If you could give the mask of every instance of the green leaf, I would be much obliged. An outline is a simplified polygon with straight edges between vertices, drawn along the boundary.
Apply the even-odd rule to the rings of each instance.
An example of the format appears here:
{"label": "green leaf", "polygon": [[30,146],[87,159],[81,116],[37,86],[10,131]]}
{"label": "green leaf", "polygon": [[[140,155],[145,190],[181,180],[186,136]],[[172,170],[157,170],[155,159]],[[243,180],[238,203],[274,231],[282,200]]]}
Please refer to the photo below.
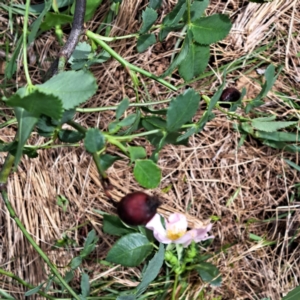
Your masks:
{"label": "green leaf", "polygon": [[66,129],[61,129],[58,134],[59,139],[63,142],[70,143],[76,143],[83,139],[84,138],[84,134],[80,132]]}
{"label": "green leaf", "polygon": [[132,267],[139,266],[137,265],[141,264],[152,251],[153,250],[153,246],[145,236],[139,233],[131,233],[119,239],[113,246],[108,253],[106,260],[113,263],[120,264],[123,266]]}
{"label": "green leaf", "polygon": [[90,287],[89,278],[88,274],[84,273],[83,272],[81,279],[81,295],[85,297],[89,296],[90,294]]}
{"label": "green leaf", "polygon": [[270,64],[266,70],[264,75],[266,79],[266,82],[263,84],[262,89],[257,97],[254,99],[246,106],[245,111],[247,113],[249,113],[252,109],[261,105],[265,103],[260,99],[264,98],[271,89],[275,82],[282,69],[282,67],[281,66],[276,76],[275,75],[275,69],[274,65]]}
{"label": "green leaf", "polygon": [[136,300],[137,299],[135,295],[133,294],[129,295],[125,295],[117,296],[119,297],[115,300]]}
{"label": "green leaf", "polygon": [[17,68],[17,59],[20,53],[21,48],[23,39],[23,33],[19,38],[17,42],[13,53],[7,63],[5,69],[5,76],[7,79],[11,79],[13,76]]}
{"label": "green leaf", "polygon": [[66,198],[62,195],[58,195],[57,198],[57,205],[61,207],[63,210],[63,212],[66,212],[67,210],[67,206],[68,208],[69,202],[67,198]]}
{"label": "green leaf", "polygon": [[46,1],[45,0],[45,5],[43,10],[40,14],[38,18],[34,21],[31,27],[30,34],[29,32],[28,39],[28,45],[30,45],[35,39],[37,35],[38,30],[39,30],[43,19],[47,12],[48,12],[52,5],[52,1],[50,0]]}
{"label": "green leaf", "polygon": [[124,113],[129,106],[130,103],[128,98],[124,98],[119,104],[116,110],[116,119],[119,120],[120,118]]}
{"label": "green leaf", "polygon": [[130,159],[132,163],[138,159],[142,159],[146,157],[146,151],[143,147],[137,146],[129,146],[128,149],[129,155],[130,153]]}
{"label": "green leaf", "polygon": [[137,117],[137,114],[131,114],[129,115],[125,118],[117,123],[118,125],[118,126],[122,127],[126,127],[132,125],[135,121]]}
{"label": "green leaf", "polygon": [[284,161],[299,172],[300,172],[300,166],[293,162],[287,159],[284,159]]}
{"label": "green leaf", "polygon": [[297,121],[280,121],[266,122],[254,119],[253,119],[251,123],[251,124],[255,129],[267,132],[273,132],[278,130],[281,129],[295,125],[299,124],[298,123]]}
{"label": "green leaf", "polygon": [[16,167],[19,163],[22,154],[23,148],[33,129],[38,120],[38,118],[34,116],[30,113],[22,108],[17,107],[13,110],[15,110],[16,117],[18,122],[18,130],[16,135],[16,139],[18,142],[15,158],[14,166]]}
{"label": "green leaf", "polygon": [[226,37],[230,31],[232,25],[228,16],[221,14],[215,14],[210,16],[201,18],[193,22],[190,26],[194,36],[194,39],[199,43],[208,45],[219,41]]}
{"label": "green leaf", "polygon": [[15,94],[6,101],[5,101],[8,106],[13,107],[19,107],[23,108],[34,116],[39,118],[41,114],[44,114],[55,119],[60,119],[62,115],[63,111],[62,107],[62,103],[60,99],[52,95],[48,95],[39,91],[35,91],[27,96],[21,97],[17,94]]}
{"label": "green leaf", "polygon": [[271,132],[256,131],[253,135],[254,137],[263,139],[264,140],[269,140],[281,142],[298,142],[300,141],[300,137],[298,133],[277,132]]}
{"label": "green leaf", "polygon": [[94,153],[99,151],[104,148],[105,144],[105,137],[101,131],[99,129],[95,128],[90,128],[92,129],[87,130],[86,135],[84,141],[84,145],[87,151],[91,153]]}
{"label": "green leaf", "polygon": [[80,256],[83,258],[87,257],[95,248],[96,244],[98,241],[98,236],[97,238],[95,230],[92,230],[89,232],[84,244],[84,249],[80,251]]}
{"label": "green leaf", "polygon": [[281,299],[283,300],[298,300],[300,297],[300,286],[299,286],[295,288],[289,292],[286,296]]}
{"label": "green leaf", "polygon": [[[209,0],[204,0],[200,1],[195,1],[191,4],[190,13],[191,20],[192,22],[198,19],[203,16],[205,10],[208,6],[209,2]],[[185,17],[185,20],[187,20],[187,12],[184,17]]]}
{"label": "green leaf", "polygon": [[24,295],[25,296],[30,296],[34,294],[35,294],[40,291],[45,283],[43,283],[34,288],[27,291]]}
{"label": "green leaf", "polygon": [[138,183],[145,188],[151,189],[156,187],[159,185],[161,178],[161,171],[157,165],[151,160],[136,160],[134,170],[134,176]]}
{"label": "green leaf", "polygon": [[205,45],[201,45],[192,42],[189,47],[189,50],[186,57],[185,58],[181,63],[178,70],[180,75],[185,81],[189,81],[194,77],[199,75],[204,71],[207,66],[210,56],[210,50],[209,46]]}
{"label": "green leaf", "polygon": [[184,26],[183,22],[182,24],[178,24],[170,26],[163,25],[162,24],[161,29],[158,36],[159,41],[161,41],[162,42],[167,36],[170,32],[179,30],[183,28]]}
{"label": "green leaf", "polygon": [[118,236],[122,236],[131,233],[135,232],[136,231],[132,228],[125,226],[123,222],[121,221],[119,217],[105,214],[103,217],[103,232],[107,233],[108,234]]}
{"label": "green leaf", "polygon": [[90,72],[84,71],[68,71],[60,73],[54,76],[44,83],[36,86],[41,92],[48,94],[52,94],[58,97],[62,100],[64,110],[68,110],[76,107],[87,100],[93,95],[94,95],[97,89],[97,86],[95,78]]}
{"label": "green leaf", "polygon": [[154,34],[152,33],[150,34],[144,34],[140,36],[139,37],[137,41],[137,50],[139,53],[143,52],[148,49],[147,48],[156,43],[156,38]]}
{"label": "green leaf", "polygon": [[103,171],[107,170],[109,167],[113,165],[113,164],[116,160],[120,160],[121,158],[117,156],[115,156],[108,154],[102,154],[99,159],[100,159],[100,164],[102,168]]}
{"label": "green leaf", "polygon": [[76,256],[78,257],[74,257],[71,261],[70,266],[72,270],[76,269],[77,268],[81,265],[82,261],[82,257],[80,256]]}
{"label": "green leaf", "polygon": [[270,140],[263,140],[263,144],[276,149],[283,149],[285,151],[295,153],[300,152],[300,147],[297,146],[292,144],[288,144],[283,142],[274,141]]}
{"label": "green leaf", "polygon": [[59,14],[51,12],[47,12],[43,22],[40,27],[42,30],[46,31],[50,29],[51,29],[57,25],[63,25],[69,23],[71,24],[73,20],[73,17],[65,14],[59,13]]}
{"label": "green leaf", "polygon": [[141,33],[139,34],[143,34],[147,32],[155,22],[158,16],[157,12],[153,9],[148,7],[142,12],[142,15],[143,23],[141,28],[139,32]]}
{"label": "green leaf", "polygon": [[89,55],[90,55],[92,50],[91,45],[85,42],[79,42],[76,47],[71,56],[68,62],[71,64],[74,64],[80,60],[87,60]]}
{"label": "green leaf", "polygon": [[172,132],[177,131],[183,125],[187,122],[191,121],[192,118],[196,113],[199,106],[200,99],[200,95],[192,89],[189,89],[184,92],[184,94],[180,95],[171,101],[168,109],[167,116],[167,131]]}
{"label": "green leaf", "polygon": [[187,7],[186,4],[186,0],[178,0],[178,1],[173,10],[168,14],[167,14],[163,20],[163,25],[165,25],[169,26],[177,24],[180,20],[185,12]]}
{"label": "green leaf", "polygon": [[189,30],[184,40],[179,54],[177,54],[177,55],[168,68],[160,77],[164,78],[165,77],[170,75],[177,67],[177,66],[181,64],[182,62],[187,56],[189,52],[189,49],[191,41],[192,41],[191,37],[191,33]]}
{"label": "green leaf", "polygon": [[154,257],[150,260],[144,273],[143,272],[142,282],[138,285],[136,289],[138,294],[142,293],[148,286],[157,277],[164,262],[164,256],[165,252],[164,245],[160,243],[158,252],[154,255]]}
{"label": "green leaf", "polygon": [[222,280],[221,274],[219,272],[218,268],[212,264],[206,262],[202,262],[199,267],[196,268],[197,271],[204,282],[206,282],[210,283],[211,286],[217,287],[221,286]]}
{"label": "green leaf", "polygon": [[85,22],[90,21],[93,17],[98,7],[101,5],[102,1],[103,0],[87,0],[86,3],[86,8],[84,20]]}
{"label": "green leaf", "polygon": [[162,1],[163,0],[150,0],[149,3],[149,7],[153,9],[157,9],[161,7]]}

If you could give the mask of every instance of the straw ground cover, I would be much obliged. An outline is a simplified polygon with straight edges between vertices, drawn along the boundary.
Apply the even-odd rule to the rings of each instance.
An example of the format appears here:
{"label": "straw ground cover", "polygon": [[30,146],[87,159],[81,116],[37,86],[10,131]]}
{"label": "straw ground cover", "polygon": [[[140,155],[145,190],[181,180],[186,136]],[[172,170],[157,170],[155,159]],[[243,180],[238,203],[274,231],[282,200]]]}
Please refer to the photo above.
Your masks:
{"label": "straw ground cover", "polygon": [[[191,137],[187,146],[168,145],[163,148],[158,163],[163,172],[160,186],[153,191],[164,201],[159,211],[165,215],[178,211],[186,214],[191,227],[210,218],[214,219],[213,232],[215,237],[209,249],[215,253],[211,261],[219,267],[223,278],[222,287],[212,288],[191,274],[181,299],[280,299],[298,285],[299,271],[299,215],[298,210],[299,192],[299,166],[298,154],[271,148],[249,134],[241,144],[242,132],[235,130],[239,120],[228,118],[221,110],[215,110],[216,118],[209,122],[200,133]],[[114,213],[114,207],[103,192],[97,170],[90,156],[81,148],[68,147],[42,151],[37,159],[23,158],[17,172],[11,175],[8,182],[8,193],[15,210],[26,228],[53,262],[64,272],[64,268],[80,250],[88,231],[95,229],[99,238],[96,249],[82,267],[90,271],[91,282],[98,284],[97,297],[128,289],[138,285],[142,268],[128,268],[107,266],[102,262],[116,239],[102,232],[102,217],[96,210]],[[246,99],[253,99],[259,93],[264,77],[258,73],[272,63],[276,66],[282,65],[283,69],[272,90],[265,99],[265,104],[258,109],[262,115],[272,114],[280,119],[298,121],[299,117],[299,91],[300,70],[299,53],[299,38],[296,33],[300,29],[298,1],[275,1],[262,5],[240,1],[211,1],[206,13],[210,15],[217,12],[228,14],[233,22],[231,33],[226,39],[212,47],[210,65],[202,77],[188,84],[201,94],[212,96],[222,81],[222,68],[227,65],[229,69],[226,79],[227,86],[247,87]],[[35,286],[44,280],[47,269],[41,259],[25,239],[1,202],[0,267],[16,275]],[[114,59],[90,68],[97,79],[98,92],[84,107],[99,107],[116,105],[126,96],[134,103],[136,95],[129,75]],[[128,61],[157,75],[161,75],[165,71],[176,48],[177,34],[170,34],[166,42],[156,44],[141,55],[136,52],[134,39],[113,42],[113,49]],[[40,69],[46,70],[49,65],[48,59],[55,57],[60,47],[53,32],[48,31],[38,39],[29,55],[30,63],[30,76],[35,83],[41,83]],[[122,1],[118,15],[107,26],[112,26],[111,36],[125,35],[137,32],[140,27],[140,12],[148,3],[141,1]],[[119,199],[129,192],[142,189],[134,179],[129,161],[115,161],[108,173],[114,188],[111,192],[115,199]],[[142,77],[143,86],[139,87],[139,98],[154,101],[167,99],[177,95],[157,83]],[[75,119],[83,126],[97,127],[104,130],[114,117],[114,111],[88,113],[78,112]],[[1,288],[8,291],[18,299],[23,299],[24,287],[1,275]],[[86,23],[87,30],[96,31],[110,7],[108,0],[97,11],[92,21]],[[16,84],[21,87],[26,82],[20,65],[14,85],[1,81],[3,93],[13,93]],[[158,279],[149,288],[146,299],[155,299],[155,291],[165,287],[165,282]],[[11,141],[16,128],[4,126],[1,130],[2,140]],[[6,24],[13,21],[5,10],[0,20],[1,31],[7,30]],[[53,251],[52,246],[64,237],[70,242],[69,246]],[[159,19],[169,12],[175,3],[165,0]],[[57,203],[58,194],[69,200],[66,213]],[[185,82],[176,74],[168,79],[175,85],[185,88]],[[142,138],[134,143],[145,146],[150,154],[153,147]],[[29,144],[44,143],[43,138],[32,136]],[[8,31],[1,39],[3,57],[10,55],[3,50]],[[21,17],[16,19],[12,29],[23,24]],[[117,148],[111,148],[109,153],[123,155]],[[35,56],[41,57],[40,65],[35,64]],[[168,299],[169,289],[164,299]]]}

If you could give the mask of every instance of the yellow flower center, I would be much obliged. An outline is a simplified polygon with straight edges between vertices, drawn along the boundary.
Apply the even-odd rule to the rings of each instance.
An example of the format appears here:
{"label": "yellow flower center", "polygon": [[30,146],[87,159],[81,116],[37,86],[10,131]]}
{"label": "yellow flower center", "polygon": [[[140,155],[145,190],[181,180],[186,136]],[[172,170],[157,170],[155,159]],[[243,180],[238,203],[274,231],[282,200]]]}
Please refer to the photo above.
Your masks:
{"label": "yellow flower center", "polygon": [[183,230],[179,231],[175,229],[177,228],[174,228],[167,230],[167,237],[171,240],[176,240],[183,236],[186,232],[186,230]]}

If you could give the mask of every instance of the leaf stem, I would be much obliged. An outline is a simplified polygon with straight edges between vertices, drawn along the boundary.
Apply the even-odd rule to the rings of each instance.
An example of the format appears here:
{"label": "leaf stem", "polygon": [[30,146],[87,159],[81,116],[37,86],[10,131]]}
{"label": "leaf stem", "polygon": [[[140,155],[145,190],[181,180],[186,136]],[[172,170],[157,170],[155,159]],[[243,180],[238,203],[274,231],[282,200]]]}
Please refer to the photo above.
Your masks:
{"label": "leaf stem", "polygon": [[20,220],[17,216],[15,211],[12,206],[8,198],[7,192],[5,188],[1,188],[1,194],[5,204],[9,212],[10,216],[15,222],[24,235],[25,237],[36,251],[49,267],[54,275],[56,276],[61,283],[66,289],[76,300],[80,300],[80,298],[64,279],[58,271],[55,266],[50,260],[48,257],[37,244],[28,232]]}
{"label": "leaf stem", "polygon": [[29,12],[30,4],[30,0],[26,0],[25,11],[24,19],[23,32],[23,63],[25,75],[28,86],[32,86],[32,82],[29,74],[27,56],[27,35],[29,19]]}
{"label": "leaf stem", "polygon": [[174,86],[168,82],[161,78],[156,76],[153,74],[130,63],[118,54],[102,40],[100,35],[94,33],[88,30],[87,30],[86,34],[87,36],[98,44],[106,51],[118,61],[124,68],[128,68],[133,71],[137,72],[150,78],[160,83],[165,86],[174,91],[178,91],[177,87]]}
{"label": "leaf stem", "polygon": [[175,279],[172,292],[172,300],[177,300],[176,297],[176,293],[178,282],[179,274],[175,274]]}
{"label": "leaf stem", "polygon": [[0,172],[0,188],[1,186],[1,185],[5,185],[7,181],[15,160],[15,157],[9,153],[8,153],[4,163]]}
{"label": "leaf stem", "polygon": [[[115,110],[119,107],[117,106],[106,106],[108,107],[104,107],[86,108],[76,108],[76,111],[84,113],[97,112],[109,110]],[[129,104],[129,107],[141,107],[155,105],[166,103],[169,103],[172,99],[172,98],[164,100],[142,103],[133,103]]]}

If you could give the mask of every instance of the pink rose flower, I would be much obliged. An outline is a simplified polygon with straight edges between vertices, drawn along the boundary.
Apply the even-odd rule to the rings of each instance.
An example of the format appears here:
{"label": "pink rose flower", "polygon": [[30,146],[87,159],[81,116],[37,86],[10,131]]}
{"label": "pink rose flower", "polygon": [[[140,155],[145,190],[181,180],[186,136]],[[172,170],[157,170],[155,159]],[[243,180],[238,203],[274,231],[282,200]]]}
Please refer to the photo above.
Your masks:
{"label": "pink rose flower", "polygon": [[209,236],[208,233],[212,228],[212,224],[208,224],[206,227],[194,229],[187,231],[188,222],[184,214],[174,213],[169,216],[168,220],[165,220],[166,230],[161,221],[161,215],[157,214],[146,224],[146,228],[152,230],[155,238],[160,242],[166,244],[174,243],[177,244],[181,244],[185,247],[189,246],[192,241],[198,242],[212,238],[215,236]]}

